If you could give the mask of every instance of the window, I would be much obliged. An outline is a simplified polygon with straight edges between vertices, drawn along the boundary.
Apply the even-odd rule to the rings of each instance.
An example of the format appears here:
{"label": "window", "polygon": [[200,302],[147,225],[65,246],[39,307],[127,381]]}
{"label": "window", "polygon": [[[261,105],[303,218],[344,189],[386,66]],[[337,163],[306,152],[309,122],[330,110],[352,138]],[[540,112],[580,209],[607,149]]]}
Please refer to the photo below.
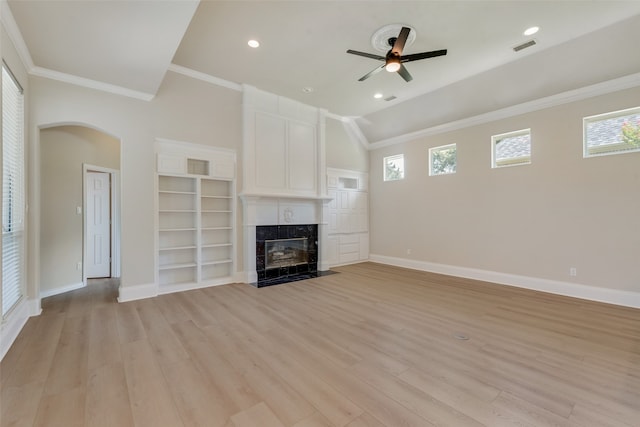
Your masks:
{"label": "window", "polygon": [[404,157],[402,153],[398,155],[391,156],[383,158],[384,176],[384,181],[400,180],[404,179]]}
{"label": "window", "polygon": [[520,130],[492,136],[492,168],[516,165],[531,164],[531,136],[530,129]]}
{"label": "window", "polygon": [[24,268],[24,172],[24,145],[23,130],[24,126],[23,97],[22,89],[4,63],[2,69],[2,104],[3,160],[2,235],[3,239],[2,254],[2,317],[4,318],[23,296]]}
{"label": "window", "polygon": [[584,138],[584,157],[640,151],[640,107],[603,114],[583,118]]}
{"label": "window", "polygon": [[457,152],[456,143],[444,146],[436,147],[429,149],[429,174],[430,176],[446,174],[451,174],[456,172],[457,156]]}

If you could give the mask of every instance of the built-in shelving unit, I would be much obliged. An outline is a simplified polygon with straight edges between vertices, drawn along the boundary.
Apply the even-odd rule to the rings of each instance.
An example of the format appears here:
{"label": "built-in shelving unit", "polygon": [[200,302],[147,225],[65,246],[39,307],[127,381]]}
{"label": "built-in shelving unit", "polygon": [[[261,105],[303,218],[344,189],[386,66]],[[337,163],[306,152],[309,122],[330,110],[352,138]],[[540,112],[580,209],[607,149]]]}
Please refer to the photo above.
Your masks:
{"label": "built-in shelving unit", "polygon": [[328,192],[332,199],[327,208],[328,235],[326,252],[328,265],[333,266],[365,261],[369,256],[368,201],[368,174],[362,172],[330,168],[327,168],[327,182]]}
{"label": "built-in shelving unit", "polygon": [[[193,159],[186,155],[159,150],[157,184],[157,281],[159,294],[231,282],[234,274],[235,213],[235,154],[205,150],[196,153]],[[173,144],[163,143],[158,148],[173,148]]]}

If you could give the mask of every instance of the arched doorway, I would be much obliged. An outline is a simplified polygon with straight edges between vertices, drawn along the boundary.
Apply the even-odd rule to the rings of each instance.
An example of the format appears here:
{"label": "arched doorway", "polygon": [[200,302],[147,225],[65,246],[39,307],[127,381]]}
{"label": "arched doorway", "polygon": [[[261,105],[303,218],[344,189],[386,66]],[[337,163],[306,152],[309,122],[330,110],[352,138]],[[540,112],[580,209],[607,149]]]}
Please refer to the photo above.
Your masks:
{"label": "arched doorway", "polygon": [[[120,207],[119,177],[121,145],[119,139],[89,126],[73,124],[65,124],[40,128],[40,257],[40,297],[49,296],[86,286],[87,278],[95,275],[88,266],[98,258],[107,259],[109,264],[105,273],[97,273],[102,277],[119,277]],[[107,244],[102,243],[96,253],[94,245],[96,240],[87,227],[98,217],[109,227],[107,232],[102,231],[99,238],[108,238]],[[107,196],[96,203],[93,199],[96,195],[89,187],[89,177],[104,175],[103,181],[108,186],[101,192]],[[106,210],[102,209],[105,202],[109,204]],[[99,203],[102,208],[95,211]]]}

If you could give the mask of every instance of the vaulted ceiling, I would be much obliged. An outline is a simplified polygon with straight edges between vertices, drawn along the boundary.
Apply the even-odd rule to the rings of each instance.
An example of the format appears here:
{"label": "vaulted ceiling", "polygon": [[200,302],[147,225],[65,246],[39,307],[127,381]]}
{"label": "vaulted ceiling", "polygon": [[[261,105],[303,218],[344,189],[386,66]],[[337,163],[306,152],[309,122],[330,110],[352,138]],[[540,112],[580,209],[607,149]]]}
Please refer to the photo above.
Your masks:
{"label": "vaulted ceiling", "polygon": [[[82,0],[62,1],[9,0],[8,5],[27,53],[26,63],[31,73],[82,83],[96,82],[125,93],[151,98],[158,91],[168,68],[198,72],[231,87],[244,83],[321,108],[340,116],[354,118],[369,143],[561,92],[640,72],[640,55],[635,54],[640,36],[640,1],[300,1],[125,0],[121,1]],[[407,83],[395,73],[381,72],[360,83],[358,79],[382,63],[375,60],[346,53],[347,48],[385,56],[372,46],[371,37],[378,29],[391,23],[413,27],[415,40],[405,47],[405,54],[448,48],[448,55],[405,64],[414,79]],[[534,38],[536,45],[516,52],[512,48]],[[522,34],[531,25],[541,27],[533,37]],[[250,38],[262,43],[256,50],[246,46]]]}

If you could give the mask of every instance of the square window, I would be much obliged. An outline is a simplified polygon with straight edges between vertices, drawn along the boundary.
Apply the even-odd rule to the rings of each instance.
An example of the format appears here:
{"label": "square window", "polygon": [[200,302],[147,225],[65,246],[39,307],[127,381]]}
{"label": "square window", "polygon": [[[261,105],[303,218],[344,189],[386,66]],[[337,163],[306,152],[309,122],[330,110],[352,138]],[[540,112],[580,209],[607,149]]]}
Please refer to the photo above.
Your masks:
{"label": "square window", "polygon": [[640,107],[613,112],[583,118],[584,138],[584,157],[589,157],[602,155],[623,153],[640,151]]}
{"label": "square window", "polygon": [[384,173],[384,181],[400,180],[404,179],[404,158],[403,154],[393,155],[395,156],[384,157],[383,161]]}
{"label": "square window", "polygon": [[526,164],[531,164],[531,134],[530,129],[520,130],[492,136],[492,166],[493,168]]}
{"label": "square window", "polygon": [[429,174],[430,176],[446,174],[451,174],[456,172],[457,158],[457,150],[456,143],[444,146],[436,147],[429,149]]}

